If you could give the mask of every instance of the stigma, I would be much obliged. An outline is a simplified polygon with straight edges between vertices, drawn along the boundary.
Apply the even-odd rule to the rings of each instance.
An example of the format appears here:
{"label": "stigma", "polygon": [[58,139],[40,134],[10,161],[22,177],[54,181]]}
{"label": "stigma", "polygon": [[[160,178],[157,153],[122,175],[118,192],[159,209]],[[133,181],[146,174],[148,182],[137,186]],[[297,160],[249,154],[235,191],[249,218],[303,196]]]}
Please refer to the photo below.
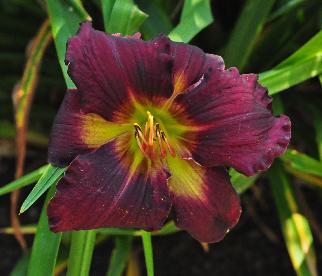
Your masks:
{"label": "stigma", "polygon": [[134,123],[134,128],[135,132],[134,133],[138,146],[145,157],[149,159],[154,160],[158,158],[164,159],[168,153],[173,157],[176,155],[175,151],[169,142],[164,131],[161,128],[159,123],[155,122],[154,118],[151,113],[147,110],[147,120],[145,123],[143,129],[138,123]]}

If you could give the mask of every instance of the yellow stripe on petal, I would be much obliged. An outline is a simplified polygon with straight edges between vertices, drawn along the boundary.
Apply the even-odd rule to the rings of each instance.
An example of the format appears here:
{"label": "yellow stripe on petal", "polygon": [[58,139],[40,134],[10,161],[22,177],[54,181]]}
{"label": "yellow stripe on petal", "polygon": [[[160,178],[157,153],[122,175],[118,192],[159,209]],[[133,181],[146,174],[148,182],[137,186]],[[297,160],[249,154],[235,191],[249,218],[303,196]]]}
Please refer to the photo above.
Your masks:
{"label": "yellow stripe on petal", "polygon": [[184,160],[180,158],[176,157],[175,158],[171,157],[167,157],[167,163],[172,175],[168,180],[168,186],[171,192],[178,196],[181,196],[193,198],[202,198],[204,195],[204,178],[205,170],[200,166],[191,160]]}
{"label": "yellow stripe on petal", "polygon": [[177,94],[183,91],[186,87],[185,75],[184,72],[179,72],[175,74],[174,79],[174,94]]}
{"label": "yellow stripe on petal", "polygon": [[81,122],[81,140],[90,148],[96,148],[104,144],[110,140],[132,129],[131,125],[127,124],[119,124],[112,122],[107,121],[99,115],[92,113],[90,113],[83,116]]}

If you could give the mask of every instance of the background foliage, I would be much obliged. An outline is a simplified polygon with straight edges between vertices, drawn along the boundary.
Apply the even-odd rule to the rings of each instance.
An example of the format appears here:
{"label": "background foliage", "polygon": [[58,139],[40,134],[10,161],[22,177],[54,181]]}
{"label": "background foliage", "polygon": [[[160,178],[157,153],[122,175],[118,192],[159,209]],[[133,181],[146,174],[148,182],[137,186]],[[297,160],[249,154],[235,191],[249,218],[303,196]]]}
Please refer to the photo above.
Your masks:
{"label": "background foliage", "polygon": [[[272,167],[267,173],[251,177],[246,177],[230,169],[232,181],[242,200],[244,212],[240,225],[248,216],[260,230],[261,237],[276,245],[269,253],[274,254],[278,251],[288,252],[287,264],[273,270],[273,274],[295,273],[299,275],[317,275],[322,265],[322,246],[321,217],[319,210],[322,206],[322,31],[322,6],[319,0],[248,0],[233,1],[187,0],[183,1],[159,0],[87,0],[1,0],[0,5],[0,104],[0,175],[1,216],[0,243],[1,247],[7,246],[8,236],[14,234],[24,251],[19,253],[18,245],[12,240],[8,244],[16,249],[9,249],[0,259],[0,273],[7,275],[96,275],[155,275],[176,275],[178,262],[185,262],[191,275],[210,275],[222,262],[202,263],[209,266],[189,269],[189,255],[186,261],[178,258],[174,264],[154,267],[153,253],[158,256],[158,249],[153,252],[152,240],[173,241],[180,235],[187,248],[191,238],[177,230],[171,220],[162,230],[151,233],[136,230],[104,229],[58,234],[49,232],[45,210],[47,202],[54,192],[54,185],[65,171],[46,164],[46,150],[51,123],[67,87],[75,86],[67,75],[64,60],[66,40],[77,31],[80,22],[93,19],[94,27],[113,33],[131,34],[139,30],[146,40],[160,33],[168,34],[171,39],[195,44],[208,52],[223,55],[227,66],[236,66],[243,72],[254,72],[259,74],[260,82],[267,87],[274,100],[274,111],[278,114],[283,112],[290,116],[293,126],[292,142],[289,149]],[[213,246],[208,254],[225,247],[229,250],[226,258],[232,258],[238,266],[234,269],[224,265],[220,271],[223,275],[258,273],[265,276],[265,264],[256,268],[256,264],[266,262],[264,255],[248,259],[248,263],[240,265],[240,255],[234,257],[234,247],[224,241]],[[238,231],[238,227],[224,240],[238,236],[237,242],[243,245],[245,256],[249,252],[246,235]],[[95,253],[103,248],[110,257],[95,263]],[[180,245],[168,242],[168,247],[162,247],[167,252],[174,252]],[[20,210],[19,188],[26,199]],[[144,252],[146,268],[145,272],[140,251]],[[18,209],[22,212],[20,225],[16,214]],[[201,258],[207,259],[203,252],[198,252]],[[33,189],[25,187],[37,182]],[[203,249],[208,250],[208,245],[203,244]],[[10,182],[15,174],[17,180]]]}

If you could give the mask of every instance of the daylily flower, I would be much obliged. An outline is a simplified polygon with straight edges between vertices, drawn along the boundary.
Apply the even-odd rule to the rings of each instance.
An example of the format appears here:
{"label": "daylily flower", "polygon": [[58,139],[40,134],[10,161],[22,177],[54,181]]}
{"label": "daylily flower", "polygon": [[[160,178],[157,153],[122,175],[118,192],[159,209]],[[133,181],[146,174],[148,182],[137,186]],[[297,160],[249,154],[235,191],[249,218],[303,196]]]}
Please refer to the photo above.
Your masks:
{"label": "daylily flower", "polygon": [[258,84],[256,74],[240,74],[236,68],[225,70],[222,58],[216,55],[206,54],[199,48],[182,43],[177,43],[162,35],[150,41],[141,40],[138,34],[128,37],[107,34],[94,30],[88,21],[81,25],[79,33],[68,41],[66,59],[69,74],[77,88],[67,92],[53,125],[49,150],[49,163],[61,167],[68,166],[66,173],[57,186],[57,192],[47,208],[51,231],[61,231],[110,227],[126,227],[150,230],[161,229],[172,208],[175,222],[178,227],[187,231],[196,239],[203,242],[218,242],[238,221],[241,211],[239,199],[230,182],[226,167],[231,167],[248,176],[267,169],[272,163],[273,159],[284,152],[290,140],[290,122],[287,116],[273,117],[271,109],[271,100],[265,88]]}

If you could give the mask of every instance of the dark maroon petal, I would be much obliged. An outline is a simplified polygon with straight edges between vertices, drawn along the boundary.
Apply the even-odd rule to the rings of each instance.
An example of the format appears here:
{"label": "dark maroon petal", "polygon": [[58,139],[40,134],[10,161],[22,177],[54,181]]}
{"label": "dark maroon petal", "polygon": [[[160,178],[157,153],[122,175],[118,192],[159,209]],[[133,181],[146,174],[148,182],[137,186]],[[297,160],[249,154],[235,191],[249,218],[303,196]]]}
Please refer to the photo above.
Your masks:
{"label": "dark maroon petal", "polygon": [[209,54],[205,54],[200,48],[186,44],[182,43],[174,43],[174,41],[171,45],[171,54],[174,58],[173,73],[174,93],[177,94],[183,92],[192,85],[198,82],[203,76],[207,71],[210,68],[214,69],[219,68],[224,69],[224,64],[223,59],[219,56]]}
{"label": "dark maroon petal", "polygon": [[217,167],[209,168],[202,167],[191,161],[183,161],[190,165],[184,169],[186,172],[185,177],[180,177],[175,173],[169,178],[168,183],[176,217],[175,222],[178,227],[187,231],[195,238],[201,242],[206,242],[208,243],[220,241],[231,228],[235,226],[240,216],[241,211],[240,202],[238,196],[232,187],[227,172],[222,168]]}
{"label": "dark maroon petal", "polygon": [[110,122],[96,114],[92,113],[85,114],[81,109],[80,104],[80,97],[79,92],[75,89],[67,91],[61,106],[54,121],[50,138],[48,157],[48,162],[56,166],[64,167],[70,164],[70,162],[77,156],[92,151],[96,149],[110,140],[125,132],[129,129],[132,130],[132,127],[124,124]]}
{"label": "dark maroon petal", "polygon": [[185,111],[198,129],[198,131],[187,133],[186,138],[191,136],[190,146],[193,158],[201,164],[208,167],[221,165],[230,166],[247,175],[253,175],[257,172],[267,169],[272,163],[273,159],[285,151],[289,143],[291,135],[290,119],[286,116],[274,117],[271,110],[271,99],[268,95],[266,89],[258,84],[256,75],[252,74],[239,75],[237,68],[232,68],[228,70],[210,70],[205,76],[201,84],[188,93],[178,96],[175,102],[184,107]]}
{"label": "dark maroon petal", "polygon": [[141,228],[147,230],[153,230],[161,228],[168,214],[171,207],[171,203],[166,182],[168,175],[163,169],[152,167],[148,170],[144,162],[135,170],[133,170],[133,156],[127,151],[120,152],[119,146],[116,140],[121,138],[118,138],[106,144],[94,152],[77,157],[70,165],[64,177],[58,182],[56,194],[49,204],[47,211],[51,230],[55,232],[62,231],[86,229],[93,229],[101,227],[126,227]]}
{"label": "dark maroon petal", "polygon": [[172,57],[169,55],[170,51],[170,40],[164,36],[160,36],[150,41],[137,40],[137,36],[129,37],[113,36],[93,29],[90,22],[85,22],[81,26],[77,35],[68,40],[66,59],[68,66],[68,72],[80,92],[82,108],[85,112],[93,112],[102,116],[108,120],[112,120],[115,112],[119,110],[122,105],[129,102],[131,95],[143,97],[152,100],[156,97],[169,97],[172,93],[172,84],[171,75]]}
{"label": "dark maroon petal", "polygon": [[85,153],[91,151],[87,144],[83,143],[80,138],[82,130],[81,127],[81,118],[79,117],[80,111],[80,100],[78,91],[76,89],[72,90],[68,90],[65,95],[64,99],[62,103],[54,121],[51,133],[48,154],[48,162],[56,166],[60,167],[64,167],[68,165],[77,155]]}

